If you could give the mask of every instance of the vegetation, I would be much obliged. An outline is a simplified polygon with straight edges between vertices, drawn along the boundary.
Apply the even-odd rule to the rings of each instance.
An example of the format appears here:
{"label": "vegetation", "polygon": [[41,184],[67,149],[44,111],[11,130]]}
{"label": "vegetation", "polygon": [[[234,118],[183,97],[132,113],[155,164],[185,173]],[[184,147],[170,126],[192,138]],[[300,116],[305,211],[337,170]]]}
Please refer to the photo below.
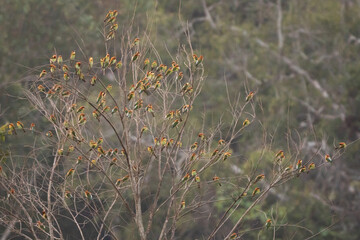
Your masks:
{"label": "vegetation", "polygon": [[359,136],[357,66],[359,4],[355,1],[224,1],[183,1],[176,4],[166,1],[122,1],[116,4],[99,1],[54,2],[44,4],[39,0],[19,1],[5,1],[0,11],[0,19],[8,19],[1,27],[5,34],[0,36],[1,52],[0,165],[1,223],[3,238],[28,239],[268,239],[358,239],[358,162]]}

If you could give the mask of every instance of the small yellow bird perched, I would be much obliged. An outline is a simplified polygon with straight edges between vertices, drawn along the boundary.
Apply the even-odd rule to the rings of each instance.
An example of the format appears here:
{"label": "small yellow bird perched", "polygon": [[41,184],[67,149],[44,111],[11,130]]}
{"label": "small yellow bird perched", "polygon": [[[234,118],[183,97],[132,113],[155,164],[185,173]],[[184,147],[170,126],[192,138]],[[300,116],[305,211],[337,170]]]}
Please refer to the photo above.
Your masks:
{"label": "small yellow bird perched", "polygon": [[263,174],[261,174],[257,176],[254,181],[254,184],[260,181],[265,178],[265,175]]}
{"label": "small yellow bird perched", "polygon": [[70,168],[66,174],[65,178],[66,177],[67,178],[73,174],[75,170],[72,168]]}
{"label": "small yellow bird perched", "polygon": [[253,198],[256,194],[260,193],[260,191],[261,191],[259,187],[256,187],[253,192],[252,195]]}
{"label": "small yellow bird perched", "polygon": [[272,224],[272,220],[271,219],[267,219],[265,225],[266,229],[270,228]]}
{"label": "small yellow bird perched", "polygon": [[255,93],[256,92],[252,91],[247,95],[246,100],[246,102],[250,101],[253,97]]}
{"label": "small yellow bird perched", "polygon": [[329,154],[326,154],[325,156],[325,160],[330,163],[332,163],[332,159]]}
{"label": "small yellow bird perched", "polygon": [[337,149],[342,149],[347,147],[345,146],[347,146],[345,142],[339,142],[338,146],[334,148]]}

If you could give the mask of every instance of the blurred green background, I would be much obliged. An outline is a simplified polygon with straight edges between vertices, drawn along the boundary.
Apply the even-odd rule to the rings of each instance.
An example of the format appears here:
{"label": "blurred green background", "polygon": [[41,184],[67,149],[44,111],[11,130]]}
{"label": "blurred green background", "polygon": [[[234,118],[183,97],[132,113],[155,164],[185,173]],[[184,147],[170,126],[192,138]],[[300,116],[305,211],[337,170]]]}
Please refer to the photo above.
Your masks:
{"label": "blurred green background", "polygon": [[[256,105],[257,120],[251,131],[243,135],[232,144],[233,155],[237,157],[236,166],[244,172],[251,169],[250,163],[258,159],[264,138],[263,133],[266,128],[266,139],[274,151],[278,149],[292,150],[294,142],[298,145],[303,156],[311,156],[319,150],[319,157],[313,161],[320,164],[323,154],[333,151],[333,145],[340,141],[351,143],[342,157],[332,165],[276,188],[249,216],[242,229],[248,230],[262,226],[267,217],[272,216],[278,225],[276,239],[302,239],[320,232],[314,239],[360,239],[360,159],[359,155],[360,143],[356,142],[360,135],[360,2],[356,0],[203,0],[192,1],[114,0],[1,0],[0,13],[0,125],[21,120],[28,124],[25,119],[29,116],[41,118],[27,102],[22,90],[27,87],[32,76],[39,74],[42,65],[48,63],[49,57],[56,53],[66,56],[73,50],[82,51],[85,56],[102,57],[105,52],[102,34],[102,21],[108,10],[115,9],[119,11],[119,29],[126,31],[134,14],[133,35],[146,31],[164,60],[171,59],[166,49],[175,54],[180,44],[187,43],[183,28],[188,27],[194,50],[204,56],[204,66],[207,79],[196,108],[206,112],[205,124],[211,126],[223,115],[224,132],[231,117],[227,112],[229,104],[226,93],[226,83],[231,96],[240,92],[245,99],[247,91],[256,90]],[[189,219],[179,229],[179,239],[200,239],[208,234],[213,224]],[[0,154],[5,154],[7,148],[22,139],[12,139],[1,145]],[[226,207],[219,202],[213,206],[214,217],[221,215]],[[255,239],[259,233],[258,229],[246,233],[243,239]],[[218,175],[224,176],[235,174],[233,168],[227,167]],[[124,239],[131,239],[131,227],[123,233]],[[269,239],[273,233],[261,232],[263,239]],[[17,145],[17,154],[21,155],[22,147]],[[232,225],[228,224],[223,231],[228,231]],[[197,126],[201,129],[202,115]],[[265,162],[262,167],[272,166]],[[234,222],[239,217],[235,213]],[[218,198],[223,197],[219,192]]]}

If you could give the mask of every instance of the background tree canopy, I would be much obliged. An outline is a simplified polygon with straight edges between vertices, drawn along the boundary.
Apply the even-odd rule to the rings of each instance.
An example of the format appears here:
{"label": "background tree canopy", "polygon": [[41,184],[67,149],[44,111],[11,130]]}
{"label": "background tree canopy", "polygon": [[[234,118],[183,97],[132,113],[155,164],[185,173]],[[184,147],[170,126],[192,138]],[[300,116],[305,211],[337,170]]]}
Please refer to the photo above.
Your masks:
{"label": "background tree canopy", "polygon": [[[144,33],[151,41],[164,62],[171,64],[172,54],[180,52],[179,45],[186,44],[187,38],[184,32],[188,31],[194,51],[205,57],[203,62],[206,79],[201,93],[193,111],[204,111],[204,115],[192,115],[191,126],[198,132],[222,119],[222,132],[230,131],[232,116],[229,107],[235,100],[227,97],[242,93],[243,99],[250,90],[256,91],[257,103],[254,107],[257,120],[250,126],[251,130],[239,136],[231,143],[232,165],[226,164],[216,173],[221,177],[235,174],[239,175],[251,171],[259,158],[263,159],[258,167],[270,169],[274,151],[281,149],[287,150],[291,156],[322,156],[331,151],[338,142],[346,141],[348,145],[346,152],[330,166],[294,179],[270,192],[266,198],[251,213],[243,226],[245,240],[258,237],[259,231],[244,231],[258,228],[270,216],[277,221],[276,239],[306,239],[310,233],[317,234],[315,239],[360,239],[360,207],[360,163],[359,159],[360,117],[360,54],[360,2],[355,0],[230,0],[169,1],[129,0],[114,1],[60,0],[3,0],[0,13],[0,125],[29,118],[36,119],[41,130],[46,130],[48,126],[45,120],[26,100],[23,89],[29,87],[34,76],[38,76],[44,63],[54,54],[61,54],[67,58],[73,50],[86,59],[90,56],[98,59],[106,55],[103,39],[103,18],[110,9],[118,9],[119,32],[131,31],[133,36]],[[214,227],[212,222],[191,221],[192,215],[178,229],[178,239],[202,239]],[[0,144],[0,158],[4,161],[11,154],[22,156],[30,155],[29,146],[23,145],[31,138],[15,136]],[[228,206],[225,202],[218,201],[211,206],[214,219],[219,218]],[[122,231],[123,239],[133,239],[134,225],[129,223]],[[218,199],[226,198],[233,193],[224,191],[226,184],[220,192],[211,192]],[[265,153],[261,152],[265,141],[271,150]],[[223,233],[232,229],[232,224],[228,222]],[[236,212],[232,217],[233,224],[239,217]],[[298,146],[298,151],[291,150],[294,145]],[[3,225],[0,232],[6,231]],[[245,201],[245,206],[252,203]],[[3,198],[6,194],[2,188]]]}

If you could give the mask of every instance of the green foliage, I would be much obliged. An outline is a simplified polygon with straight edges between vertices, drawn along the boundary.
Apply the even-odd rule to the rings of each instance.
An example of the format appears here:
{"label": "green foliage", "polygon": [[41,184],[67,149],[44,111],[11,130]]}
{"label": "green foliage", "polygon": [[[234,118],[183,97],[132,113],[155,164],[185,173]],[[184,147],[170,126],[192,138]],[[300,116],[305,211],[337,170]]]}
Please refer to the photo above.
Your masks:
{"label": "green foliage", "polygon": [[[285,41],[282,49],[278,49],[277,9],[276,1],[226,1],[206,0],[213,23],[206,16],[201,1],[182,1],[180,11],[178,2],[166,1],[121,1],[117,3],[106,1],[86,1],[4,0],[0,9],[0,86],[0,127],[9,122],[23,121],[27,128],[36,119],[36,131],[43,132],[53,130],[50,124],[24,100],[22,88],[28,88],[53,53],[60,54],[66,59],[73,49],[79,58],[87,60],[92,55],[96,62],[109,51],[114,52],[113,44],[106,51],[102,38],[102,17],[108,9],[119,9],[119,32],[124,33],[131,31],[132,36],[144,32],[152,41],[164,64],[170,65],[173,58],[169,53],[177,53],[179,44],[183,44],[188,40],[182,30],[188,26],[194,52],[205,56],[204,67],[207,78],[198,102],[193,105],[193,112],[205,112],[201,115],[194,114],[189,120],[192,132],[186,135],[188,145],[196,141],[196,134],[207,129],[212,132],[220,119],[223,124],[220,133],[215,134],[214,139],[227,138],[231,127],[232,116],[228,104],[234,103],[238,94],[243,101],[249,91],[256,91],[255,99],[256,121],[231,143],[232,158],[214,170],[205,171],[203,176],[211,185],[207,190],[216,197],[216,201],[207,205],[209,209],[215,208],[213,219],[219,219],[242,189],[237,186],[245,183],[248,177],[261,173],[270,174],[273,167],[273,159],[276,152],[282,148],[286,153],[286,164],[293,164],[299,155],[308,157],[321,165],[325,153],[334,153],[333,146],[339,141],[354,141],[359,138],[360,117],[359,44],[359,30],[358,26],[360,7],[356,1],[328,1],[298,0],[282,1],[282,33]],[[332,223],[345,212],[356,212],[353,208],[358,199],[356,193],[360,188],[356,180],[359,159],[358,155],[359,145],[356,141],[348,147],[341,160],[334,162],[328,173],[309,173],[290,182],[291,188],[279,186],[280,197],[271,192],[256,210],[251,212],[243,228],[249,229],[263,227],[266,220],[264,214],[277,216],[275,224],[291,224],[300,226],[285,226],[276,228],[277,237],[287,239],[296,231],[295,238],[303,239],[311,235],[302,226],[316,233]],[[1,157],[8,159],[9,154],[15,154],[14,165],[22,169],[22,156],[31,156],[31,148],[24,144],[34,137],[21,133],[9,136],[0,128]],[[340,223],[320,233],[317,239],[359,239],[356,227],[360,221],[351,213],[341,219]],[[179,226],[179,236],[183,239],[200,238],[212,231],[198,223],[192,214],[187,214]],[[115,220],[127,228],[115,230],[130,239],[136,228],[136,223],[127,223],[124,216]],[[55,150],[43,145],[41,149],[42,161],[51,167]],[[243,237],[266,239],[272,236],[272,230],[256,229]],[[59,167],[65,173],[76,160],[75,156]],[[234,165],[242,171],[235,173],[241,180],[223,180],[234,173]],[[224,182],[221,187],[210,181],[216,173]],[[232,214],[230,227],[242,215],[240,210]],[[64,216],[61,221],[67,229],[76,230]],[[324,97],[323,92],[316,88],[311,80],[316,81],[330,97]],[[97,97],[98,92],[88,90],[87,97],[93,99]],[[91,129],[105,130],[95,122],[89,125]],[[93,171],[90,175],[93,183],[101,181]],[[156,186],[150,186],[144,195],[150,197]],[[85,226],[89,239],[95,236],[90,227]],[[251,202],[248,196],[241,204],[245,209]],[[104,77],[104,85],[113,84],[112,78]],[[42,143],[43,139],[35,137],[34,144]],[[302,146],[296,151],[288,151],[295,145]],[[164,216],[165,212],[160,212],[156,224]],[[149,208],[149,202],[143,201],[144,210]],[[148,58],[155,59],[157,54],[151,52]],[[80,180],[71,178],[72,183],[78,184]],[[299,73],[294,66],[303,70],[306,74]],[[88,108],[84,113],[90,116],[92,111]],[[291,65],[284,61],[284,57],[291,60]],[[158,233],[162,230],[158,226],[153,231]],[[131,198],[131,194],[126,193],[126,199]],[[251,118],[249,112],[245,112],[246,117]],[[115,141],[114,135],[107,140]],[[319,198],[314,198],[313,193],[317,193]],[[98,199],[107,199],[106,194]],[[123,177],[123,171],[116,176]],[[160,196],[162,202],[167,196]],[[335,213],[329,210],[333,205]],[[115,39],[119,43],[125,39]],[[260,40],[268,46],[261,45]],[[9,144],[13,150],[8,151]]]}

